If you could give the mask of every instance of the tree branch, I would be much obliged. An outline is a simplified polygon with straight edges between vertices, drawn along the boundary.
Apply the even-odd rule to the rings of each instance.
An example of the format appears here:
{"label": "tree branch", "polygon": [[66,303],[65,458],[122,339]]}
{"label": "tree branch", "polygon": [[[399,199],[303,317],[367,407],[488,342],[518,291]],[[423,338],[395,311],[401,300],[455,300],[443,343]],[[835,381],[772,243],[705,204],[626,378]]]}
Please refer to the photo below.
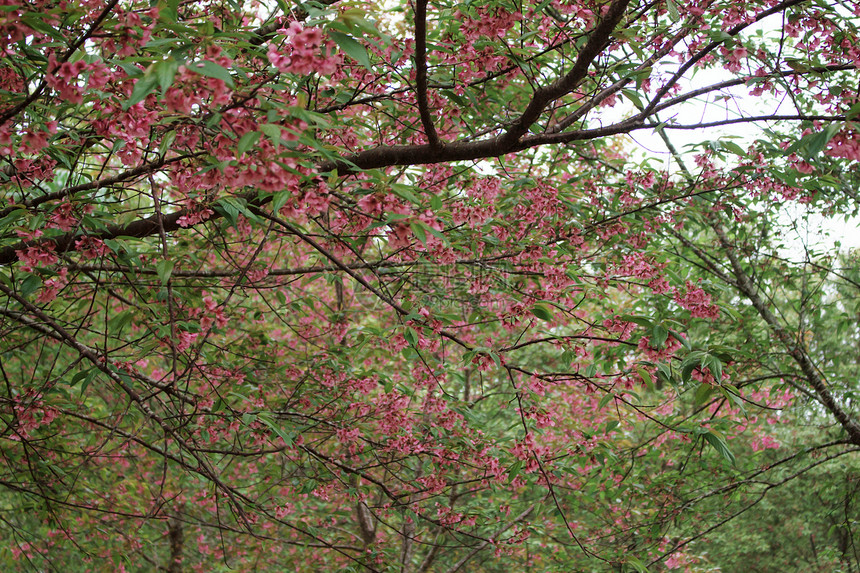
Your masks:
{"label": "tree branch", "polygon": [[530,126],[537,121],[547,104],[566,95],[576,88],[587,75],[592,62],[607,45],[616,26],[623,17],[630,0],[613,0],[599,24],[595,27],[579,54],[571,70],[565,75],[549,85],[537,90],[525,110],[507,131],[499,137],[497,145],[503,150],[514,147],[521,137],[527,133]]}
{"label": "tree branch", "polygon": [[427,0],[417,0],[415,10],[415,56],[416,76],[416,98],[420,116],[428,142],[431,148],[437,148],[441,145],[430,114],[427,89],[427,78],[426,41],[427,23],[426,19],[427,13]]}
{"label": "tree branch", "polygon": [[723,228],[718,224],[713,226],[724,252],[729,260],[733,274],[736,280],[729,282],[737,287],[747,298],[792,357],[800,367],[807,381],[815,391],[824,406],[831,412],[847,433],[852,443],[860,446],[860,426],[836,401],[833,395],[829,390],[825,381],[815,366],[802,344],[792,338],[759,295],[756,287],[744,270],[735,252],[735,246],[730,243]]}

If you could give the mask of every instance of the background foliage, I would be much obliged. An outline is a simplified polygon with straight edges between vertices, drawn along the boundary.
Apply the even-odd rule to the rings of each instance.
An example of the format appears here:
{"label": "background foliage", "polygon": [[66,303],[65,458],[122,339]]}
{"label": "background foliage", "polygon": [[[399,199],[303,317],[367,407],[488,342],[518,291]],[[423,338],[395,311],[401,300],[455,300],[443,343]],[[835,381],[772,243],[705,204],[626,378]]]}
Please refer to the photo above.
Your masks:
{"label": "background foliage", "polygon": [[[849,218],[857,214],[858,6],[855,2],[723,1],[365,2],[6,2],[0,3],[0,526],[3,571],[572,571],[857,571],[858,371],[858,251],[819,247],[794,238],[804,217]],[[637,152],[634,139],[645,132],[659,137],[664,155]],[[681,147],[678,133],[697,142]]]}

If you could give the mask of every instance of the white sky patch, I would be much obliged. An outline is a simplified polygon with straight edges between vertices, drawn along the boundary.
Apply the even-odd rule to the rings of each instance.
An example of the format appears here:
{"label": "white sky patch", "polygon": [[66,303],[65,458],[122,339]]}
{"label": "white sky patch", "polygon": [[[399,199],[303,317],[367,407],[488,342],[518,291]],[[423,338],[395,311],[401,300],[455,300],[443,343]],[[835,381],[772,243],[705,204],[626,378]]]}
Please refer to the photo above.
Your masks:
{"label": "white sky patch", "polygon": [[[779,251],[779,255],[794,261],[799,261],[830,253],[860,249],[860,217],[847,217],[842,215],[827,217],[795,202],[787,202],[778,221],[785,244]],[[789,97],[750,96],[750,86],[742,84],[699,96],[663,112],[659,119],[667,124],[691,125],[753,116],[776,115],[789,115],[798,113]],[[728,125],[698,129],[666,129],[665,133],[688,167],[695,172],[694,156],[702,151],[701,144],[708,141],[731,140],[745,150],[762,134],[762,124],[737,123]],[[643,129],[627,135],[632,160],[656,160],[665,168],[676,172],[680,170],[660,135],[654,129]],[[737,77],[722,68],[712,67],[698,70],[682,80],[682,94]],[[616,122],[635,113],[628,101],[626,105],[600,109],[598,116],[604,125]],[[664,62],[664,73],[678,67],[676,62]]]}
{"label": "white sky patch", "polygon": [[801,205],[789,204],[784,207],[781,223],[786,244],[780,251],[779,255],[797,263],[809,259],[814,259],[823,255],[860,249],[860,217],[848,217],[842,216],[826,217],[818,213],[810,212]]}

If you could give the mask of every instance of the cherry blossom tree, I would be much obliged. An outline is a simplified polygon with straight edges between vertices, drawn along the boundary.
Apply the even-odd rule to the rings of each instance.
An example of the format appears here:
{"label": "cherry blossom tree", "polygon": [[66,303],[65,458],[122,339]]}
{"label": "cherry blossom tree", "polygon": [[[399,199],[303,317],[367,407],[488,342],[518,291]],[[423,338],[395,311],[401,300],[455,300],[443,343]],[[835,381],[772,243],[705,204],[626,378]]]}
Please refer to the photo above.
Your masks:
{"label": "cherry blossom tree", "polygon": [[[856,214],[860,141],[857,129],[860,3],[789,0],[462,2],[278,2],[90,0],[75,2],[3,0],[0,7],[0,534],[2,570],[113,571],[611,571],[716,570],[731,526],[814,474],[841,484],[820,494],[823,506],[845,510],[835,537],[812,540],[817,568],[860,566],[851,546],[860,439],[856,401],[859,345],[857,253],[809,247],[798,257],[789,212],[835,218]],[[656,137],[662,154],[642,153],[636,139]]]}

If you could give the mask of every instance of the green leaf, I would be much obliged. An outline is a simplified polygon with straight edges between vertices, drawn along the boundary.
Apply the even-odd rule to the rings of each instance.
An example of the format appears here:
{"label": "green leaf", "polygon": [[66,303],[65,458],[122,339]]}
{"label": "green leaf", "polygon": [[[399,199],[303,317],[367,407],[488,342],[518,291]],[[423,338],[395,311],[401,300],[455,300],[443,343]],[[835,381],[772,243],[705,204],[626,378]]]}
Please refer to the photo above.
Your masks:
{"label": "green leaf", "polygon": [[389,186],[389,189],[396,195],[411,202],[412,203],[418,205],[422,204],[420,199],[414,194],[412,190],[413,188],[410,186],[402,184],[394,183]]}
{"label": "green leaf", "polygon": [[640,559],[633,557],[627,557],[625,563],[628,566],[634,570],[639,573],[650,573],[647,567]]}
{"label": "green leaf", "polygon": [[744,402],[740,397],[737,390],[733,385],[725,384],[720,387],[720,392],[736,406],[741,412],[745,416],[747,415]]}
{"label": "green leaf", "polygon": [[634,104],[637,109],[643,109],[644,107],[640,97],[635,91],[628,89],[622,89],[621,91],[624,96]]}
{"label": "green leaf", "polygon": [[274,194],[272,200],[272,212],[278,212],[288,201],[292,199],[293,193],[290,189],[286,189],[288,190],[281,191]]}
{"label": "green leaf", "polygon": [[518,460],[513,463],[511,467],[508,471],[509,482],[516,478],[521,472],[523,465],[523,460]]}
{"label": "green leaf", "polygon": [[637,324],[646,328],[652,328],[654,324],[650,318],[642,316],[636,315],[622,315],[620,318],[625,321],[630,322]]}
{"label": "green leaf", "polygon": [[259,216],[254,213],[249,209],[245,200],[237,197],[223,197],[213,204],[213,208],[228,220],[232,226],[236,227],[238,220],[238,216],[241,214],[251,221],[260,222]]}
{"label": "green leaf", "polygon": [[670,332],[662,324],[655,324],[652,329],[652,335],[650,341],[650,347],[657,349],[662,349],[664,346]]}
{"label": "green leaf", "polygon": [[709,384],[701,383],[696,390],[694,400],[696,406],[700,406],[708,402],[709,398],[713,395],[715,388]]}
{"label": "green leaf", "polygon": [[281,140],[282,132],[281,127],[275,124],[268,123],[260,126],[260,131],[268,137],[272,142],[276,148],[280,147],[282,141]]}
{"label": "green leaf", "polygon": [[166,60],[157,63],[154,67],[154,73],[157,77],[160,87],[163,93],[172,84],[176,73],[179,67],[179,62],[171,57]]}
{"label": "green leaf", "polygon": [[60,42],[65,42],[66,40],[61,31],[48,24],[46,20],[54,21],[54,18],[48,14],[42,14],[35,12],[28,12],[21,16],[21,20],[28,26],[34,30],[41,32],[51,37]]}
{"label": "green leaf", "polygon": [[675,383],[672,367],[670,365],[663,363],[659,363],[657,366],[657,370],[658,378],[662,378],[666,382],[674,385]]}
{"label": "green leaf", "polygon": [[681,20],[681,16],[679,12],[677,3],[673,0],[667,0],[667,10],[669,15],[673,22],[677,22]]}
{"label": "green leaf", "polygon": [[317,487],[317,483],[314,479],[310,479],[304,481],[302,486],[299,491],[299,493],[304,494],[308,494],[314,491]]}
{"label": "green leaf", "polygon": [[699,351],[694,351],[687,355],[682,362],[681,367],[681,376],[683,381],[686,382],[690,380],[692,371],[701,366],[703,358],[707,355],[703,352]]}
{"label": "green leaf", "polygon": [[419,222],[410,222],[410,228],[415,236],[421,241],[421,243],[426,245],[427,235],[424,226]]}
{"label": "green leaf", "polygon": [[21,282],[20,291],[21,295],[25,298],[27,298],[37,290],[42,285],[42,281],[40,277],[34,274],[30,274]]}
{"label": "green leaf", "polygon": [[260,217],[249,208],[247,202],[244,198],[232,197],[227,197],[222,199],[222,201],[230,202],[235,205],[238,210],[249,220],[255,222],[259,222],[261,221]]}
{"label": "green leaf", "polygon": [[176,138],[177,134],[176,130],[170,130],[163,136],[159,145],[159,155],[164,157],[172,145]]}
{"label": "green leaf", "polygon": [[123,108],[127,109],[144,100],[149,94],[153,92],[158,85],[159,81],[156,74],[147,72],[142,78],[137,80],[135,84],[129,100],[124,103]]}
{"label": "green leaf", "polygon": [[169,22],[176,23],[178,19],[178,10],[179,0],[167,0],[165,3],[159,6],[159,18]]}
{"label": "green leaf", "polygon": [[654,384],[653,379],[651,375],[645,368],[641,366],[637,366],[636,371],[648,389],[654,389]]}
{"label": "green leaf", "polygon": [[162,285],[167,284],[173,271],[175,261],[169,260],[160,260],[156,265],[156,271]]}
{"label": "green leaf", "polygon": [[549,321],[553,320],[553,314],[546,305],[540,304],[535,304],[531,309],[532,314],[538,318],[545,321]]}
{"label": "green leaf", "polygon": [[[743,315],[734,308],[728,305],[720,304],[718,303],[719,308],[725,313],[729,315],[733,319],[739,321],[743,321]],[[789,183],[790,186],[796,186],[796,182],[794,183]]]}
{"label": "green leaf", "polygon": [[390,213],[386,216],[385,223],[377,226],[383,226],[389,223],[397,221],[404,221],[411,218],[412,215],[401,213]]}
{"label": "green leaf", "polygon": [[202,75],[224,81],[228,87],[233,88],[234,84],[233,79],[227,69],[213,62],[207,60],[203,60],[186,65],[189,70]]}
{"label": "green leaf", "polygon": [[287,446],[292,445],[295,439],[295,435],[286,431],[275,422],[267,417],[261,415],[257,418],[266,425],[282,439]]}
{"label": "green leaf", "polygon": [[669,329],[668,331],[670,335],[681,343],[686,350],[691,351],[692,349],[690,342],[688,340],[675,330]]}
{"label": "green leaf", "polygon": [[404,337],[410,345],[417,347],[419,340],[419,336],[417,332],[411,327],[407,327],[404,332]]}
{"label": "green leaf", "polygon": [[[240,156],[244,154],[256,144],[260,137],[262,133],[255,131],[244,134],[240,139],[238,145],[238,153]],[[280,133],[278,133],[278,137],[280,137]]]}
{"label": "green leaf", "polygon": [[787,148],[784,153],[788,155],[797,151],[807,159],[813,159],[821,153],[831,138],[837,134],[844,125],[839,122],[832,122],[823,129],[807,135]]}
{"label": "green leaf", "polygon": [[235,228],[238,222],[239,211],[233,203],[221,199],[213,205],[214,210],[226,219],[228,220],[229,224]]}
{"label": "green leaf", "polygon": [[97,377],[98,373],[98,369],[92,368],[83,380],[80,391],[82,395],[86,390],[92,381]]}
{"label": "green leaf", "polygon": [[93,369],[92,368],[86,370],[80,371],[73,376],[69,383],[69,387],[73,387],[79,382],[88,376],[89,376]]}
{"label": "green leaf", "polygon": [[11,225],[16,222],[27,214],[27,210],[23,209],[15,209],[4,217],[0,219],[0,229]]}
{"label": "green leaf", "polygon": [[860,103],[856,103],[848,109],[845,113],[846,117],[850,120],[853,120],[860,116]]}
{"label": "green leaf", "polygon": [[430,234],[437,238],[444,243],[448,245],[448,241],[445,235],[440,231],[428,225],[423,224],[425,230]]}
{"label": "green leaf", "polygon": [[603,409],[614,397],[615,396],[611,392],[607,392],[601,399],[598,404],[598,411]]}
{"label": "green leaf", "polygon": [[724,458],[733,465],[735,465],[736,460],[734,455],[730,450],[722,434],[715,430],[710,430],[703,434],[704,439]]}
{"label": "green leaf", "polygon": [[720,144],[722,148],[726,149],[734,154],[739,156],[744,157],[749,154],[744,150],[738,144],[728,140],[721,140]]}
{"label": "green leaf", "polygon": [[715,380],[715,384],[720,384],[722,379],[722,363],[718,357],[712,354],[707,354],[702,361],[702,366],[708,368]]}
{"label": "green leaf", "polygon": [[329,36],[338,46],[343,52],[355,60],[369,70],[373,69],[367,51],[360,43],[350,36],[330,29],[328,32]]}
{"label": "green leaf", "polygon": [[110,318],[107,322],[108,327],[110,332],[118,336],[122,331],[124,327],[132,321],[133,317],[133,310],[125,310]]}

